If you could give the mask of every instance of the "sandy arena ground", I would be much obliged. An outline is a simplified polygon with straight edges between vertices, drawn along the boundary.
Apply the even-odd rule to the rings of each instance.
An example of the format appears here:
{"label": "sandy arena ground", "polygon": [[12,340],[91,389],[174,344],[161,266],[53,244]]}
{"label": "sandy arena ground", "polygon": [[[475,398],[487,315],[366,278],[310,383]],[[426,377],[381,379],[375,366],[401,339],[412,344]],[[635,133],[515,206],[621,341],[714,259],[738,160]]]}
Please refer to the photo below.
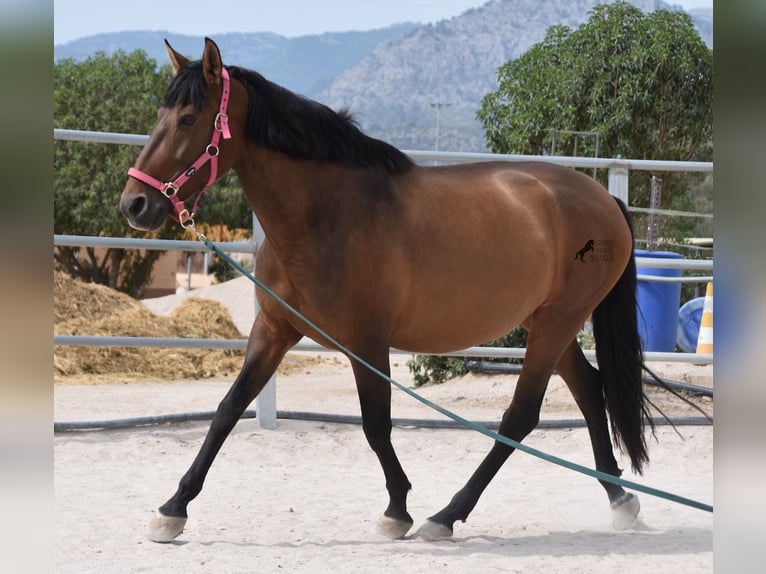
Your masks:
{"label": "sandy arena ground", "polygon": [[[262,430],[255,418],[240,421],[213,466],[201,495],[190,506],[186,529],[173,544],[155,544],[145,538],[145,529],[155,509],[169,497],[196,453],[207,430],[207,421],[119,430],[56,433],[55,440],[55,564],[57,572],[433,572],[654,572],[713,572],[713,515],[641,493],[641,528],[623,533],[612,530],[606,496],[595,480],[552,465],[523,453],[515,453],[491,484],[466,524],[457,523],[454,540],[433,543],[411,538],[392,542],[375,534],[375,524],[387,502],[382,472],[357,425],[281,420],[276,430]],[[395,428],[394,445],[414,487],[409,499],[416,527],[448,502],[486,453],[492,441],[473,431]],[[55,386],[55,421],[101,420],[160,414],[214,410],[230,381],[203,381]],[[682,427],[683,440],[669,427],[662,426],[651,444],[652,463],[642,478],[625,472],[626,478],[709,504],[713,499],[713,427]],[[349,366],[332,354],[307,362],[307,370],[279,378],[277,386],[278,410],[360,414]],[[469,375],[462,379],[421,389],[426,397],[473,420],[496,420],[506,406],[516,377]],[[584,465],[593,466],[586,429],[535,430],[526,444]],[[552,379],[542,419],[576,418],[577,410],[561,381]],[[394,390],[394,417],[439,418],[404,393]],[[401,383],[410,381],[405,357],[394,357],[394,375]],[[701,374],[694,382],[708,380],[705,368],[690,367]],[[288,360],[301,361],[301,354],[291,354]],[[679,414],[692,414],[679,406]]]}
{"label": "sandy arena ground", "polygon": [[[211,469],[201,495],[190,504],[186,529],[173,544],[148,542],[144,532],[156,508],[170,496],[195,455],[208,429],[208,421],[112,430],[60,432],[54,438],[55,505],[54,552],[56,573],[206,572],[215,573],[278,572],[463,572],[628,573],[713,572],[713,514],[642,493],[639,527],[625,532],[613,531],[606,495],[596,480],[516,452],[487,489],[466,524],[456,523],[454,540],[433,543],[410,537],[393,542],[376,534],[375,525],[387,502],[382,472],[358,425],[280,419],[277,430],[263,430],[256,419],[244,419],[236,426]],[[214,410],[232,380],[157,381],[99,384],[57,384],[54,390],[54,420],[58,422],[103,420]],[[414,487],[408,501],[416,528],[429,516],[443,507],[471,474],[491,446],[491,439],[473,431],[398,427],[393,432],[394,445]],[[626,471],[624,478],[712,505],[713,498],[713,427],[680,426],[681,438],[669,426],[661,426],[650,443],[651,464],[641,478]],[[291,368],[277,382],[278,410],[358,415],[359,409],[350,367],[344,358],[331,353],[289,353]],[[421,394],[470,420],[497,421],[512,397],[515,375],[468,375],[441,385],[422,387]],[[591,446],[585,428],[535,430],[525,442],[539,449],[592,468]],[[246,334],[255,314],[251,287],[245,277],[191,293],[226,303],[239,329]],[[561,380],[552,378],[542,413],[543,420],[579,418],[579,412]],[[712,366],[651,365],[671,379],[712,387]],[[393,390],[393,417],[430,419],[443,418],[400,391]],[[671,415],[696,415],[674,398],[653,390],[651,396]],[[184,296],[175,295],[145,302],[157,314],[167,314]],[[405,355],[391,358],[394,379],[412,386]],[[700,404],[712,415],[712,399],[701,399]]]}

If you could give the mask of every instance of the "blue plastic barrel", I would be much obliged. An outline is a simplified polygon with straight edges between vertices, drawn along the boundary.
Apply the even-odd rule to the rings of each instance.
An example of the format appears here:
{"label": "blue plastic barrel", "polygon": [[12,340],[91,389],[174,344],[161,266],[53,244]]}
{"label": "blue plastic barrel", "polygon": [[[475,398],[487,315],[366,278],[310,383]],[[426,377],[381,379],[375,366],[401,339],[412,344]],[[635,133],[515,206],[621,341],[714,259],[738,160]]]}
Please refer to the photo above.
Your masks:
{"label": "blue plastic barrel", "polygon": [[[678,313],[680,305],[681,282],[662,282],[643,280],[639,279],[637,287],[637,314],[639,334],[641,338],[643,350],[647,352],[671,352],[675,351],[678,327]],[[681,269],[658,268],[646,266],[639,266],[636,274],[647,276],[679,277],[683,274]],[[636,257],[664,259],[682,259],[681,254],[665,251],[650,251],[635,249],[634,253]]]}

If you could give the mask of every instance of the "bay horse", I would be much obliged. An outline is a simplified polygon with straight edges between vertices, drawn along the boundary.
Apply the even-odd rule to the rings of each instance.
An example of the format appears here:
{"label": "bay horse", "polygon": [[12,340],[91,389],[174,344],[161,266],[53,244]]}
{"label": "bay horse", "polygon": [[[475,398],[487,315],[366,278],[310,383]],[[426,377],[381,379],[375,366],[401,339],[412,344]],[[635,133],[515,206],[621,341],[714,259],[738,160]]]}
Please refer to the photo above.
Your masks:
{"label": "bay horse", "polygon": [[[347,111],[337,112],[274,84],[256,72],[223,64],[217,45],[207,37],[201,59],[192,62],[165,43],[174,74],[158,113],[158,121],[131,170],[120,201],[120,210],[133,228],[158,230],[169,216],[190,227],[194,213],[184,206],[228,170],[234,171],[267,236],[257,254],[255,274],[264,284],[357,356],[389,375],[389,347],[418,353],[437,354],[461,349],[501,337],[520,324],[529,332],[526,356],[514,393],[499,425],[499,434],[520,441],[536,427],[549,378],[556,370],[566,382],[587,423],[597,470],[619,477],[620,473],[611,442],[628,455],[633,471],[640,473],[648,458],[644,427],[649,421],[641,374],[643,362],[636,317],[636,274],[630,218],[625,205],[592,178],[572,169],[541,162],[492,162],[445,166],[419,166],[395,147],[363,134]],[[274,301],[259,292],[260,310],[250,332],[243,367],[218,407],[201,448],[170,499],[159,508],[150,525],[149,539],[168,542],[182,533],[189,503],[199,494],[213,460],[236,422],[269,380],[287,351],[304,336],[333,346]],[[351,359],[362,415],[364,433],[383,470],[389,501],[377,528],[389,538],[403,538],[414,524],[406,502],[411,485],[391,444],[391,388],[388,382]],[[429,540],[452,537],[455,521],[465,521],[486,487],[514,449],[496,441],[480,465],[445,507],[429,518],[415,534]],[[632,527],[640,510],[636,495],[603,480],[616,529]],[[598,369],[587,361],[575,337],[591,314],[597,350]],[[599,257],[582,257],[593,246]]]}

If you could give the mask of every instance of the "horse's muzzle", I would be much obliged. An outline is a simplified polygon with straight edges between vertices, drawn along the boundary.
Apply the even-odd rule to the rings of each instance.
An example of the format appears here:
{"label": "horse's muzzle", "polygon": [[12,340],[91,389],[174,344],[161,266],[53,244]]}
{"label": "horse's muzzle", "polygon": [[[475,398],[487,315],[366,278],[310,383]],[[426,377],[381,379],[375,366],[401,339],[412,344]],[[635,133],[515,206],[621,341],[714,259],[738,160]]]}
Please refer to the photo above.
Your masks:
{"label": "horse's muzzle", "polygon": [[146,231],[154,231],[162,227],[166,220],[170,210],[170,202],[155,190],[139,189],[140,190],[126,188],[123,192],[120,202],[120,209],[130,226],[136,229]]}

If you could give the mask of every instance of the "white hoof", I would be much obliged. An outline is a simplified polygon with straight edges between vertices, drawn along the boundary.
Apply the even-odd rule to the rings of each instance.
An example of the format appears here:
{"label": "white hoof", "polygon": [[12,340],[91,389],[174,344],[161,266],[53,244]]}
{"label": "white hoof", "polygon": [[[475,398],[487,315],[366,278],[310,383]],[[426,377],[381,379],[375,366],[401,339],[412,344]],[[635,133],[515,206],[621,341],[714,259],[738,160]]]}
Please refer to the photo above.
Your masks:
{"label": "white hoof", "polygon": [[414,537],[418,537],[428,541],[435,541],[448,539],[452,538],[453,534],[452,530],[442,524],[428,520],[421,526],[415,534]]}
{"label": "white hoof", "polygon": [[390,539],[399,539],[404,537],[411,528],[414,522],[410,521],[402,521],[391,518],[384,515],[379,519],[377,526],[377,530],[379,534]]}
{"label": "white hoof", "polygon": [[147,533],[148,539],[154,542],[166,543],[173,540],[182,533],[187,519],[182,517],[175,517],[165,516],[158,512],[150,522],[149,529]]}
{"label": "white hoof", "polygon": [[627,493],[610,504],[612,515],[612,523],[615,530],[624,530],[632,528],[636,523],[640,509],[640,504],[637,496],[631,493]]}

